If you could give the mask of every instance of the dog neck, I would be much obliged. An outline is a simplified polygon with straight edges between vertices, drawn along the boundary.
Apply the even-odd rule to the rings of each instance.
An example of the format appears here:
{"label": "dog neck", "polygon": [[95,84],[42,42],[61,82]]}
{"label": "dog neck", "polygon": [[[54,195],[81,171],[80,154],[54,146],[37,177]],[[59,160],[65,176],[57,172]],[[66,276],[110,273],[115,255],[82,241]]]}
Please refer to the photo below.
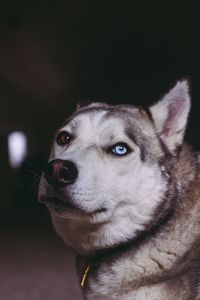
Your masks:
{"label": "dog neck", "polygon": [[139,234],[137,238],[131,239],[123,243],[118,244],[108,248],[103,249],[99,249],[94,252],[90,255],[79,257],[79,259],[85,262],[80,273],[80,288],[84,288],[87,282],[87,279],[90,273],[91,272],[95,270],[100,265],[102,261],[108,260],[120,254],[121,256],[124,252],[129,251],[129,250],[134,248],[136,252],[136,250],[144,240],[148,240],[148,237],[152,237],[157,231],[160,227],[162,225],[166,224],[168,221],[172,216],[174,212],[173,209],[169,209],[171,210],[166,211],[166,215],[153,226],[140,234]]}

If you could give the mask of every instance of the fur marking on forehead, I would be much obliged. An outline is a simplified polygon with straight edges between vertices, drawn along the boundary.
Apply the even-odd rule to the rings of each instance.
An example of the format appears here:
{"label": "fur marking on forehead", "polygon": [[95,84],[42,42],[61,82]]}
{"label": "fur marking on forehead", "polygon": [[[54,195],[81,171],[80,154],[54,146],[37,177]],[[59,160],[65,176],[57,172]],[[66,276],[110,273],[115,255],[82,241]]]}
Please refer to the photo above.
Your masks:
{"label": "fur marking on forehead", "polygon": [[[135,123],[137,128],[137,121],[142,118],[141,117],[139,110],[135,108],[130,112],[125,109],[121,109],[121,111],[119,111],[115,109],[110,108],[109,110],[93,110],[79,114],[75,115],[73,121],[71,121],[76,123],[76,127],[78,130],[78,128],[82,129],[87,126],[91,126],[91,129],[94,129],[98,131],[104,131],[104,129],[107,133],[109,131],[111,132],[116,134],[114,135],[119,135],[120,132],[125,133],[127,125],[128,127],[132,126],[132,130],[134,130],[134,125]],[[136,122],[133,121],[135,120]]]}
{"label": "fur marking on forehead", "polygon": [[92,112],[94,111],[99,112],[97,111],[101,112],[103,111],[112,113],[113,114],[116,112],[125,112],[130,113],[134,111],[138,111],[139,107],[136,107],[132,105],[127,104],[121,105],[111,105],[104,103],[100,103],[96,102],[98,103],[93,103],[89,105],[82,107],[75,112],[73,116],[79,115],[79,114]]}
{"label": "fur marking on forehead", "polygon": [[73,115],[68,121],[66,121],[63,127],[72,132],[73,134],[77,134],[82,130],[88,129],[88,133],[93,129],[97,129],[98,127],[102,125],[102,119],[106,112],[101,110],[102,111],[91,110],[91,111],[86,113],[86,112],[78,114]]}
{"label": "fur marking on forehead", "polygon": [[[71,121],[76,120],[77,116],[85,115],[89,114],[90,119],[93,115],[93,117],[98,116],[99,112],[101,114],[103,113],[105,117],[101,120],[103,121],[108,119],[111,117],[117,118],[123,120],[123,121],[129,119],[127,118],[134,119],[142,119],[147,121],[151,121],[148,115],[145,110],[141,109],[143,108],[127,104],[119,105],[111,105],[104,103],[100,103],[96,102],[89,105],[78,108],[72,116],[67,119],[63,125],[63,127],[67,126]],[[78,127],[76,124],[75,129]]]}
{"label": "fur marking on forehead", "polygon": [[[85,127],[88,132],[90,136],[97,135],[97,132],[99,132],[99,138],[106,143],[110,143],[123,142],[124,138],[128,138],[136,145],[140,148],[140,155],[142,161],[153,161],[157,158],[153,158],[151,153],[152,143],[156,136],[154,130],[153,126],[148,126],[151,121],[143,110],[142,114],[140,109],[134,108],[133,107],[131,111],[125,107],[124,110],[122,105],[121,111],[116,110],[112,109],[106,111],[104,110],[99,111],[93,110],[89,112],[75,116],[74,121],[77,120],[78,121],[77,128],[77,133]],[[154,145],[158,151],[158,157],[160,152],[160,147]]]}
{"label": "fur marking on forehead", "polygon": [[[110,131],[111,135],[115,135],[116,136],[123,133],[130,138],[135,142],[137,138],[133,138],[134,134],[142,136],[149,135],[148,129],[151,131],[150,136],[152,132],[150,129],[152,126],[149,127],[149,123],[152,123],[145,111],[140,108],[129,105],[118,105],[114,106],[106,105],[102,105],[97,103],[96,105],[88,106],[82,109],[73,115],[71,119],[67,121],[65,126],[69,125],[70,130],[77,133],[81,129],[88,127],[89,131],[96,128],[101,130]],[[96,109],[100,107],[102,109]]]}

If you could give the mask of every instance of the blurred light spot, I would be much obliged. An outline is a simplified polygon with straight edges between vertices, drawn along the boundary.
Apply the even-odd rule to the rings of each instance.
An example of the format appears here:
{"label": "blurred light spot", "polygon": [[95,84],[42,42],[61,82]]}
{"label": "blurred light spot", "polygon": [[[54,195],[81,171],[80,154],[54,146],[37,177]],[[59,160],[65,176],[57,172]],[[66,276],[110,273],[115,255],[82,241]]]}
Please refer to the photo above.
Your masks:
{"label": "blurred light spot", "polygon": [[16,168],[20,167],[21,164],[27,155],[27,139],[25,134],[21,132],[12,132],[8,137],[8,149],[9,159],[11,167]]}

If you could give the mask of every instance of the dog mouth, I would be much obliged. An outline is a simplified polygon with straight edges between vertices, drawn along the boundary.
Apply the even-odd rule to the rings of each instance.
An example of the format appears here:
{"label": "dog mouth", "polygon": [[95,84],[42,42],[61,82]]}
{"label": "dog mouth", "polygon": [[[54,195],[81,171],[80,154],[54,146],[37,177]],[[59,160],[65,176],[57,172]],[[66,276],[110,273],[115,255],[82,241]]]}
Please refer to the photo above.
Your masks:
{"label": "dog mouth", "polygon": [[74,205],[72,205],[69,201],[67,202],[68,201],[63,201],[60,199],[56,197],[48,197],[50,198],[46,198],[43,202],[52,208],[56,209],[54,210],[58,212],[64,211],[71,210],[79,209]]}
{"label": "dog mouth", "polygon": [[81,214],[92,216],[96,214],[98,214],[106,212],[108,210],[104,207],[99,209],[97,209],[91,212],[86,211],[81,207],[78,206],[74,204],[69,201],[64,201],[56,197],[49,197],[44,199],[43,199],[39,202],[41,202],[47,205],[51,209],[55,210],[56,213],[65,213],[69,212]]}

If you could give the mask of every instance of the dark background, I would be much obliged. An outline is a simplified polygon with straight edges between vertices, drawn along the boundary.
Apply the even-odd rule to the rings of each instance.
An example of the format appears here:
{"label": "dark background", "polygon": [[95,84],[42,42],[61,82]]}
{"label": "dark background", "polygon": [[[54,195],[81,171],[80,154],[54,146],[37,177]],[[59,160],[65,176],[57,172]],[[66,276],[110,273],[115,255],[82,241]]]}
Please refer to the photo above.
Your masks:
{"label": "dark background", "polygon": [[[12,0],[0,2],[0,164],[1,168],[0,177],[1,182],[0,197],[0,219],[2,236],[10,240],[2,240],[12,249],[11,253],[5,246],[4,253],[10,253],[4,260],[10,267],[19,259],[14,250],[26,245],[26,238],[33,242],[36,249],[41,241],[36,240],[38,235],[45,238],[45,233],[51,231],[50,219],[45,209],[37,203],[37,183],[49,153],[51,139],[55,130],[73,110],[79,101],[105,101],[111,103],[131,103],[135,105],[148,105],[159,98],[172,82],[186,76],[190,77],[193,102],[187,138],[197,150],[200,145],[199,135],[200,59],[200,18],[198,1],[122,1],[118,0],[96,1],[61,1],[37,0],[31,1]],[[27,135],[29,152],[26,160],[18,170],[13,170],[9,165],[7,147],[7,136],[14,131],[22,131]],[[4,286],[3,299],[19,299],[15,296],[9,297]],[[32,275],[32,266],[27,265],[26,274]],[[29,292],[32,288],[31,284],[24,298],[31,299]],[[17,290],[24,289],[23,279]],[[51,299],[42,297],[40,291],[36,299]],[[39,276],[34,284],[40,284]],[[64,252],[61,242],[56,240]],[[55,297],[52,299],[62,299],[62,296]],[[49,245],[54,244],[54,236]],[[14,274],[12,270],[7,276]]]}

